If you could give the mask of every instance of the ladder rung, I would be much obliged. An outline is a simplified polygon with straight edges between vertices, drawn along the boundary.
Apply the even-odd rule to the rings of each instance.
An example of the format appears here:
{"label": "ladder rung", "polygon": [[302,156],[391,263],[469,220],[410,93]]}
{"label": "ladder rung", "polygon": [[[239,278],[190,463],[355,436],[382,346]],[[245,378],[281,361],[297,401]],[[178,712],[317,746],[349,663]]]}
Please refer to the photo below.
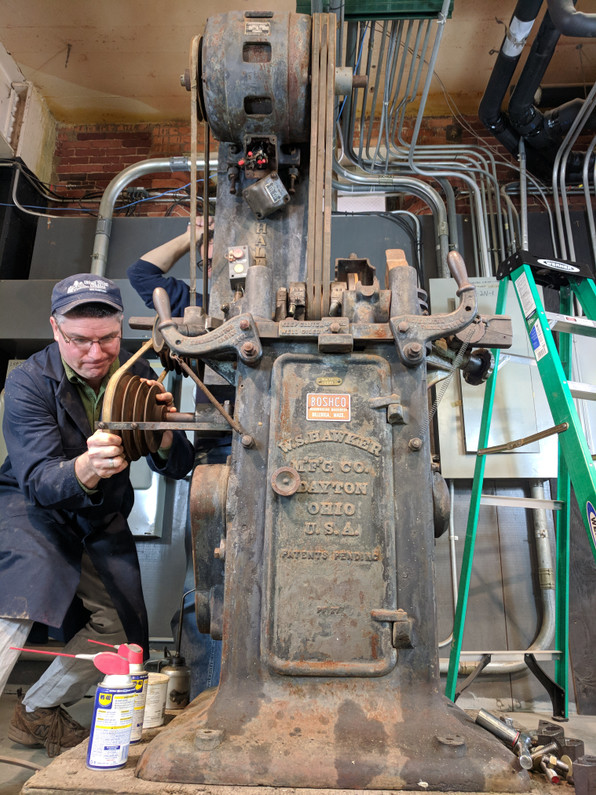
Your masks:
{"label": "ladder rung", "polygon": [[483,657],[487,655],[491,656],[491,662],[514,662],[518,661],[523,662],[525,654],[531,654],[538,659],[545,661],[560,659],[562,655],[561,651],[549,649],[545,650],[507,650],[485,651],[460,651],[460,659],[470,662],[481,662]]}
{"label": "ladder rung", "polygon": [[564,505],[563,501],[555,500],[518,497],[512,497],[497,495],[482,494],[480,500],[481,505],[492,505],[502,507],[519,507],[533,509],[558,510],[562,510]]}
{"label": "ladder rung", "polygon": [[585,336],[596,337],[596,322],[583,317],[568,316],[556,313],[545,312],[551,330],[563,333],[580,334]]}
{"label": "ladder rung", "polygon": [[596,386],[591,384],[569,381],[567,382],[572,395],[574,398],[588,400],[596,400]]}

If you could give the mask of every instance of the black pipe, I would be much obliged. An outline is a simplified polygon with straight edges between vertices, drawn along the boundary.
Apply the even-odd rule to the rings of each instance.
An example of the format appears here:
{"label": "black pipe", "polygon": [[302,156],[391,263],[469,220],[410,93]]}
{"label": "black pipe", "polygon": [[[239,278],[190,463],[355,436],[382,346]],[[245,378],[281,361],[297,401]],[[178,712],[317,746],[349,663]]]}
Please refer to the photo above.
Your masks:
{"label": "black pipe", "polygon": [[551,59],[561,34],[555,27],[548,11],[543,19],[523,69],[509,103],[508,110],[510,122],[516,131],[522,135],[530,134],[535,126],[540,124],[539,120],[533,121],[542,114],[534,107],[534,98]]}
{"label": "black pipe", "polygon": [[[549,0],[549,9],[543,19],[509,104],[508,109],[509,124],[518,136],[523,136],[526,146],[528,171],[544,179],[550,179],[557,151],[560,145],[573,123],[583,104],[583,100],[577,99],[543,113],[534,106],[534,99],[561,35],[551,16]],[[567,162],[566,176],[569,181],[575,181],[582,178],[583,157],[571,152]],[[595,121],[592,115],[585,125],[586,132],[593,129]],[[573,0],[569,1],[573,8]]]}
{"label": "black pipe", "polygon": [[548,6],[549,12],[557,29],[564,35],[575,37],[592,37],[596,36],[596,14],[588,14],[580,12],[575,9],[573,0],[548,0]]}
{"label": "black pipe", "polygon": [[499,52],[490,78],[479,107],[479,118],[488,130],[513,154],[517,153],[519,142],[519,134],[512,129],[507,116],[501,108],[506,92],[515,71],[527,37],[542,5],[542,0],[518,0]]}
{"label": "black pipe", "polygon": [[[549,9],[543,19],[506,111],[502,110],[501,106],[533,22],[540,9],[541,0],[520,0],[517,4],[479,109],[480,120],[510,153],[517,157],[520,139],[524,138],[528,171],[545,180],[550,180],[558,149],[583,104],[581,100],[575,100],[543,113],[534,106],[534,99],[561,35],[549,11],[554,0],[549,0]],[[566,174],[568,181],[576,181],[582,178],[583,156],[571,151],[567,161]],[[558,12],[573,10],[574,0],[556,0]],[[588,120],[585,130],[596,129],[596,114]]]}

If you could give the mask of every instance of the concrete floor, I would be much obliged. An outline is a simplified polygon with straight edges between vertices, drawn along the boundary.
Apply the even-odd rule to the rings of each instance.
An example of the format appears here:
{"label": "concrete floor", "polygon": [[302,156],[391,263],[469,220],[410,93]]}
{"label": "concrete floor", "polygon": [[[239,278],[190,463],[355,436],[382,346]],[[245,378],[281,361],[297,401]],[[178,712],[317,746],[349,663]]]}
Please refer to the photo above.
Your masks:
{"label": "concrete floor", "polygon": [[[16,693],[17,685],[9,684],[0,700],[0,795],[18,795],[27,781],[34,775],[36,771],[3,762],[4,757],[44,767],[53,761],[47,757],[45,749],[29,749],[7,739],[8,726],[17,698]],[[586,754],[596,754],[596,716],[573,715],[563,725],[566,737],[583,740]],[[537,728],[540,719],[551,721],[551,715],[547,712],[518,712],[498,713],[493,709],[494,714],[511,716],[518,728],[530,730]],[[75,771],[89,773],[85,767],[85,744],[59,757]],[[88,697],[68,710],[83,725],[90,725],[93,708],[93,697]],[[182,793],[230,793],[238,792],[237,788],[177,785],[174,791]],[[33,795],[37,792],[74,792],[75,790],[52,789],[51,776],[38,791],[35,782],[31,781],[25,790]],[[101,788],[102,792],[111,792],[111,785],[116,783],[116,777],[125,771],[115,771],[108,773],[93,774],[104,777],[107,789]],[[145,782],[142,794],[170,792],[170,787],[158,786]],[[139,793],[140,780],[135,779],[130,792]],[[128,761],[134,766],[134,758],[142,749],[137,746]],[[253,790],[265,795],[264,789],[273,794],[275,790],[260,787]],[[114,792],[129,792],[120,782]],[[300,794],[313,793],[315,790],[299,790]],[[247,795],[253,788],[242,790]],[[324,791],[339,795],[339,791]],[[91,788],[88,792],[93,793],[99,790]],[[546,789],[538,782],[539,790]],[[290,793],[289,789],[284,789],[284,793]],[[133,771],[129,771],[131,780]]]}

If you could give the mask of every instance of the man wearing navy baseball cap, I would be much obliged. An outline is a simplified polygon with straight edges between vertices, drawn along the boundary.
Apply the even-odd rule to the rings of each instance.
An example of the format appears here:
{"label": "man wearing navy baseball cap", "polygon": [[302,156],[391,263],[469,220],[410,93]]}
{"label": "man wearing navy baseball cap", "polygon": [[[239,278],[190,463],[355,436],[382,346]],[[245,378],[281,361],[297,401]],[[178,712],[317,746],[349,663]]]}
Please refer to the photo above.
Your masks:
{"label": "man wearing navy baseball cap", "polygon": [[[0,470],[0,694],[19,654],[11,648],[23,646],[34,621],[58,628],[69,623],[71,636],[63,650],[68,654],[95,653],[89,639],[113,645],[125,642],[138,643],[148,651],[148,627],[135,542],[126,521],[135,499],[120,436],[96,428],[108,379],[131,355],[120,348],[123,308],[119,287],[105,277],[86,273],[72,275],[57,283],[52,291],[50,323],[55,341],[11,372],[6,379],[3,431],[8,455]],[[82,741],[89,733],[63,709],[81,698],[101,677],[93,662],[58,656],[47,670],[17,704],[8,731],[9,739],[27,746],[45,745],[50,757]],[[146,457],[152,470],[180,479],[193,467],[193,448],[183,432],[167,430],[163,435],[160,450]],[[147,362],[139,358],[128,371],[155,384],[154,375]],[[158,400],[171,407],[172,395],[161,386]]]}

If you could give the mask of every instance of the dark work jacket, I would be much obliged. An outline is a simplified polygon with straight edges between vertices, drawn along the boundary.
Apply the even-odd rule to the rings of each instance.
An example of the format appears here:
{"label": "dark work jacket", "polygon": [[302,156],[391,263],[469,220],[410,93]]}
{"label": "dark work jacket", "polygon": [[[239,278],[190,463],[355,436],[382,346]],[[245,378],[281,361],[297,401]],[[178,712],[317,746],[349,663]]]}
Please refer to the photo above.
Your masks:
{"label": "dark work jacket", "polygon": [[[162,287],[167,293],[169,298],[172,317],[183,317],[185,308],[190,305],[190,292],[188,284],[181,280],[174,277],[164,275],[163,271],[155,265],[143,259],[139,259],[127,269],[127,275],[131,284],[149,309],[154,310],[153,299],[153,292],[156,287]],[[202,296],[197,294],[196,299],[197,306],[202,306]]]}
{"label": "dark work jacket", "polygon": [[[92,433],[79,393],[66,377],[57,343],[52,343],[11,372],[6,381],[3,429],[8,455],[0,470],[0,615],[9,618],[27,618],[55,627],[60,627],[75,595],[79,580],[82,551],[86,550],[112,598],[127,633],[128,640],[148,647],[147,617],[142,592],[139,564],[134,539],[126,521],[135,500],[128,468],[110,478],[100,480],[95,493],[87,494],[75,476],[74,459],[87,450],[86,440]],[[193,466],[193,448],[183,432],[176,432],[168,460],[163,462],[157,454],[148,456],[147,460],[152,470],[174,478],[183,477]],[[148,363],[140,358],[129,371],[141,377],[156,378]],[[119,362],[124,363],[131,355],[121,350]]]}

